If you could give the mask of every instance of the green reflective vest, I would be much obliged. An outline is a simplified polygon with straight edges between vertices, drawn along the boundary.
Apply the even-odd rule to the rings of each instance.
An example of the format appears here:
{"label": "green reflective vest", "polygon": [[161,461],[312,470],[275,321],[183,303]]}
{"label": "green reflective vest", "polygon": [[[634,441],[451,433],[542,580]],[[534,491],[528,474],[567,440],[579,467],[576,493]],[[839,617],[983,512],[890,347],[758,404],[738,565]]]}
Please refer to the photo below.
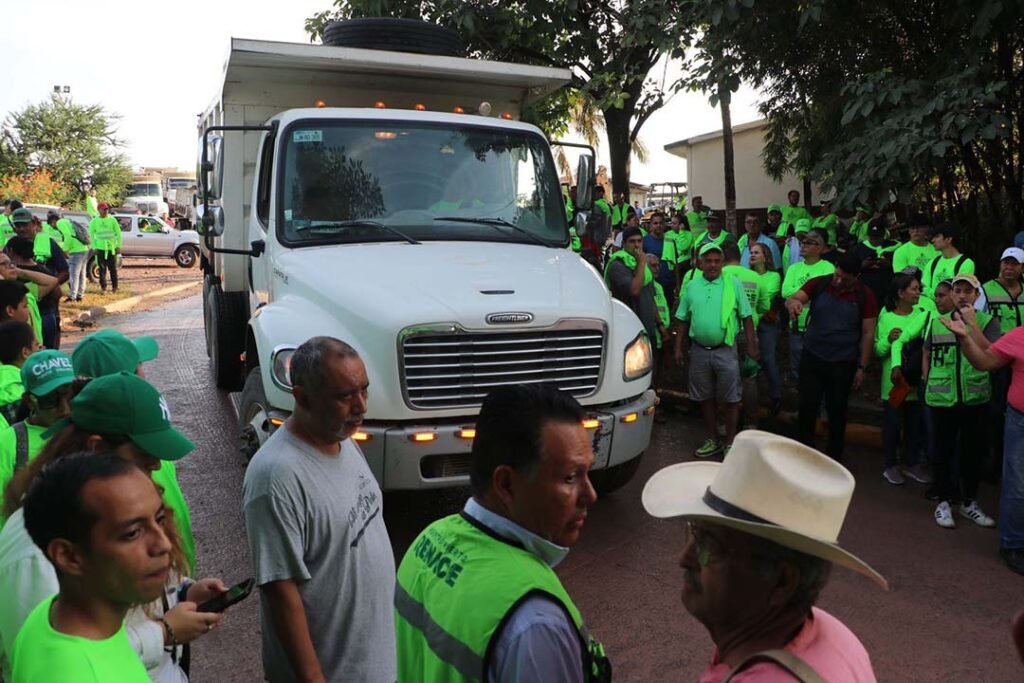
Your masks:
{"label": "green reflective vest", "polygon": [[893,241],[887,241],[883,240],[883,244],[879,246],[872,245],[868,240],[863,240],[862,244],[865,248],[869,249],[875,253],[878,259],[882,259],[886,253],[893,254],[901,245],[900,243]]}
{"label": "green reflective vest", "polygon": [[52,238],[47,232],[41,231],[35,235],[33,242],[33,251],[35,259],[38,263],[46,263],[52,256]]}
{"label": "green reflective vest", "polygon": [[120,248],[122,239],[120,224],[115,217],[109,215],[104,218],[93,218],[90,222],[88,228],[92,245],[96,251],[103,251],[106,255]]}
{"label": "green reflective vest", "polygon": [[1024,324],[1024,286],[1016,298],[1012,296],[997,278],[984,283],[983,288],[987,301],[988,311],[999,319],[1001,331],[1004,335],[1015,328]]}
{"label": "green reflective vest", "polygon": [[693,233],[688,230],[674,231],[670,230],[665,233],[666,239],[671,239],[675,242],[676,248],[676,254],[680,264],[689,262],[692,257],[693,237]]}
{"label": "green reflective vest", "polygon": [[[962,351],[956,337],[941,323],[939,318],[933,318],[929,332],[930,347],[928,376],[925,391],[926,404],[933,407],[951,407],[957,405],[975,405],[987,403],[991,396],[991,386],[988,372],[975,369]],[[984,329],[994,317],[984,312],[977,312],[977,322],[979,329]],[[940,317],[949,318],[949,313]]]}
{"label": "green reflective vest", "polygon": [[[604,277],[607,286],[611,288],[610,277],[610,269],[615,260],[621,260],[630,270],[630,272],[634,272],[637,266],[637,261],[635,257],[623,249],[612,254],[609,258],[605,268]],[[644,284],[642,285],[646,286],[651,283],[653,276],[649,267],[645,266]]]}
{"label": "green reflective vest", "polygon": [[848,231],[850,236],[860,242],[867,240],[867,233],[870,221],[869,220],[861,221],[854,220],[851,224]]}
{"label": "green reflective vest", "polygon": [[395,593],[395,623],[399,683],[486,681],[493,641],[506,618],[525,597],[532,595],[547,597],[562,608],[575,626],[580,639],[584,679],[588,681],[610,680],[610,668],[601,645],[589,637],[581,615],[554,572],[545,562],[515,542],[502,540],[466,514],[456,514],[438,520],[424,530],[406,553],[398,569]]}
{"label": "green reflective vest", "polygon": [[[670,312],[667,300],[662,286],[659,282],[655,281],[655,292],[654,296],[655,304],[661,324],[667,328],[670,324]],[[657,349],[662,347],[662,340],[659,334],[655,340]]]}

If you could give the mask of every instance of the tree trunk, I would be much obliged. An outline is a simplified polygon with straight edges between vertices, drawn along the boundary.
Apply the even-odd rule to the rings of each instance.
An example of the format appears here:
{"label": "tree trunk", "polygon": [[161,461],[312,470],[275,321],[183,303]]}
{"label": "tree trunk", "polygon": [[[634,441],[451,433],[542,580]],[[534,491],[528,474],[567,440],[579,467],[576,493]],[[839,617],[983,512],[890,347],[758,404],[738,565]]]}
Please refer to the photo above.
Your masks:
{"label": "tree trunk", "polygon": [[631,157],[630,126],[632,115],[632,109],[626,107],[619,109],[613,107],[603,111],[608,142],[611,178],[614,195],[624,194],[628,202],[629,192]]}
{"label": "tree trunk", "polygon": [[803,176],[803,188],[804,206],[809,212],[811,209],[813,200],[812,195],[812,184],[809,176]]}
{"label": "tree trunk", "polygon": [[729,92],[720,87],[719,94],[719,105],[721,113],[724,169],[725,219],[726,230],[733,234],[737,234],[736,210],[736,193],[734,155],[733,136],[729,98]]}

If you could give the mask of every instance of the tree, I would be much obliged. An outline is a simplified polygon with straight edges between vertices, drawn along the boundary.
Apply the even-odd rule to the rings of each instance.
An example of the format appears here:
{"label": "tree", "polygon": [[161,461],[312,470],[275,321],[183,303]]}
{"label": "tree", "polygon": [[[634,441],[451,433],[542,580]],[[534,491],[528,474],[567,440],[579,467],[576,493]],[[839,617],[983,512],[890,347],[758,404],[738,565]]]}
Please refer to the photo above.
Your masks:
{"label": "tree", "polygon": [[89,187],[97,186],[97,194],[105,201],[119,202],[124,193],[125,186],[131,179],[131,170],[121,149],[123,142],[115,136],[116,116],[108,114],[101,105],[79,105],[67,98],[54,94],[47,100],[10,114],[4,123],[0,145],[0,170],[22,176],[35,169],[45,168],[55,182],[74,190],[83,199]]}
{"label": "tree", "polygon": [[713,30],[731,40],[741,75],[763,91],[762,111],[770,123],[764,157],[766,168],[776,176],[789,169],[814,180],[836,196],[836,204],[848,208],[863,202],[882,209],[893,199],[938,212],[965,224],[974,240],[1003,244],[1024,225],[1024,44],[1024,6],[999,0],[951,0],[939,4],[877,0],[843,3],[808,0],[745,1],[729,0],[739,10]]}
{"label": "tree", "polygon": [[0,197],[17,198],[26,203],[45,204],[57,206],[72,202],[77,198],[72,188],[55,180],[52,175],[45,168],[39,168],[26,174],[22,175],[15,173],[0,177]]}
{"label": "tree", "polygon": [[[572,71],[571,89],[586,95],[603,114],[615,193],[629,194],[630,153],[646,120],[666,102],[665,87],[647,76],[660,57],[681,58],[691,30],[678,11],[678,2],[662,0],[334,0],[334,8],[310,17],[305,24],[313,39],[317,39],[328,22],[337,18],[376,16],[419,18],[453,28],[462,35],[472,56],[496,60],[568,68]],[[563,107],[538,120],[549,134],[563,126],[570,109]]]}

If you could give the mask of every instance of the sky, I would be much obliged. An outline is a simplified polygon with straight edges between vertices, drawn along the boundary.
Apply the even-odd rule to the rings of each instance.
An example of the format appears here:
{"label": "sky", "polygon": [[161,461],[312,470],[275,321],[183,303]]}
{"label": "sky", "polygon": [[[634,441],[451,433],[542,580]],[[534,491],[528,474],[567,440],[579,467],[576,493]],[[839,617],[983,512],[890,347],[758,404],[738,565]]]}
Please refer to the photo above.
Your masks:
{"label": "sky", "polygon": [[[330,7],[331,0],[178,0],[168,3],[115,0],[4,0],[3,22],[6,29],[3,44],[8,56],[0,90],[0,114],[5,115],[48,98],[54,85],[70,86],[72,100],[84,104],[99,103],[120,117],[117,128],[133,166],[194,168],[196,144],[195,116],[207,108],[219,87],[231,37],[299,42],[309,42],[303,27],[305,18]],[[632,163],[633,182],[685,181],[685,161],[663,151],[666,144],[721,128],[719,112],[708,105],[706,96],[698,93],[680,93],[649,119],[639,135],[652,154],[648,164]],[[756,119],[756,93],[744,88],[734,96],[732,111],[734,125]],[[672,81],[678,70],[658,65],[650,77]],[[599,151],[599,164],[608,164],[607,155]]]}

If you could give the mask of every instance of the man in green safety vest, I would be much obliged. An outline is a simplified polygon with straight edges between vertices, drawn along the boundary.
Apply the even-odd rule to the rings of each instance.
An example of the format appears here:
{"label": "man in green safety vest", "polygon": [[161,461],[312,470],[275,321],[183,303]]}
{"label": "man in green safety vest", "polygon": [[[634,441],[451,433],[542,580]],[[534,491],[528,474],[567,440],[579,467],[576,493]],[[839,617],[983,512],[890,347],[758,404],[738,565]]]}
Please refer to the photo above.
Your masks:
{"label": "man in green safety vest", "polygon": [[[739,363],[736,345],[737,336],[742,328],[748,356],[759,361],[751,307],[739,281],[723,274],[723,248],[708,242],[699,252],[701,275],[694,277],[681,293],[676,315],[677,327],[674,352],[676,364],[681,366],[687,358],[686,344],[689,348],[688,386],[690,399],[700,404],[708,437],[694,454],[700,459],[723,453],[727,454],[738,429],[739,408],[742,396]],[[718,430],[719,416],[725,422],[725,443],[720,442]]]}
{"label": "man in green safety vest", "polygon": [[622,229],[625,225],[628,213],[633,213],[631,208],[626,200],[624,195],[620,193],[615,199],[612,209],[611,220],[613,230]]}
{"label": "man in green safety vest", "polygon": [[109,205],[104,201],[98,205],[99,216],[90,221],[88,229],[92,245],[95,252],[99,270],[99,276],[101,292],[105,294],[107,287],[107,274],[109,270],[112,291],[117,294],[118,284],[117,259],[121,251],[122,237],[120,224],[116,218],[109,215]]}
{"label": "man in green safety vest", "polygon": [[461,512],[433,522],[413,542],[399,566],[395,591],[395,624],[399,683],[475,681],[608,681],[612,671],[601,645],[588,634],[583,618],[553,569],[578,541],[588,509],[598,498],[587,476],[594,459],[590,435],[583,425],[584,410],[574,398],[549,385],[507,385],[493,390],[484,401],[476,425],[470,469],[471,496]]}
{"label": "man in green safety vest", "polygon": [[708,213],[703,204],[702,196],[698,195],[691,198],[691,210],[686,213],[686,217],[691,232],[693,236],[695,251],[697,243],[708,229]]}
{"label": "man in green safety vest", "polygon": [[705,221],[706,230],[698,238],[695,234],[694,251],[699,252],[706,244],[713,244],[721,249],[727,241],[735,244],[737,241],[735,236],[731,233],[723,229],[723,227],[720,217],[716,214],[710,212]]}
{"label": "man in green safety vest", "polygon": [[[29,417],[0,432],[0,490],[5,489],[13,476],[36,457],[48,440],[47,431],[57,422],[70,414],[71,384],[76,379],[71,359],[62,352],[54,350],[42,350],[29,356],[21,368],[21,381],[25,391],[23,398],[29,409]],[[0,527],[6,520],[0,512]]]}
{"label": "man in green safety vest", "polygon": [[[954,311],[934,317],[925,337],[922,364],[925,400],[931,412],[934,443],[935,492],[939,501],[934,513],[935,523],[944,528],[956,528],[951,504],[958,501],[960,515],[984,527],[994,527],[995,521],[982,511],[976,500],[982,468],[988,453],[989,404],[991,397],[991,387],[988,372],[976,369],[966,357],[956,336],[948,327],[952,321],[962,322],[975,343],[983,352],[1000,337],[999,320],[986,312],[974,312],[974,304],[981,289],[980,284],[973,274],[962,274],[951,278]],[[958,460],[958,474],[954,476],[954,460]]]}

